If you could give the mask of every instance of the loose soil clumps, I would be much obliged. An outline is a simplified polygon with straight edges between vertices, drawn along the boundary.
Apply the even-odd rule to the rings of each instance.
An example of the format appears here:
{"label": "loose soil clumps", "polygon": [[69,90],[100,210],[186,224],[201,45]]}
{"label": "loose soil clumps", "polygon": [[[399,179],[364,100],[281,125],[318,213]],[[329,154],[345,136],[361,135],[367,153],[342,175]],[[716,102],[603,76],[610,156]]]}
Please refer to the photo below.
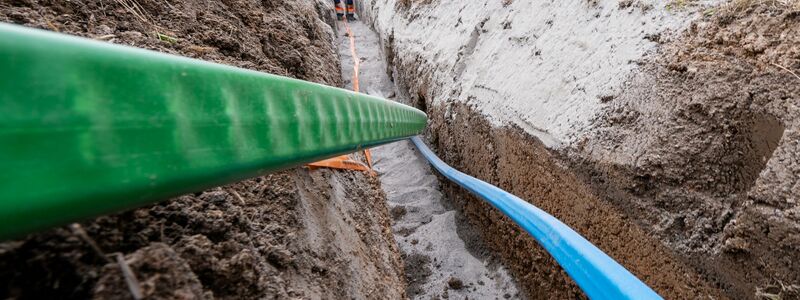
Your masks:
{"label": "loose soil clumps", "polygon": [[[406,288],[402,261],[391,233],[389,213],[378,180],[370,175],[352,171],[309,170],[297,168],[198,193],[183,196],[151,206],[83,222],[80,227],[59,228],[0,244],[0,298],[73,299],[99,298],[132,299],[121,265],[129,266],[146,298],[214,299],[313,298],[367,299],[404,297]],[[14,0],[0,2],[0,21],[13,23],[186,56],[337,86],[341,85],[339,61],[333,43],[333,30],[322,20],[330,20],[329,11],[321,1],[286,0],[274,5],[252,0],[194,1],[114,0],[49,1],[45,0]],[[120,265],[115,258],[118,252],[126,263]]]}
{"label": "loose soil clumps", "polygon": [[332,45],[334,37],[331,27],[325,24],[328,14],[321,1],[284,1],[272,5],[253,0],[191,1],[127,0],[92,0],[72,1],[38,0],[12,0],[0,2],[0,21],[17,24],[169,53],[250,69],[288,76],[336,86],[340,86],[339,65],[336,53]]}

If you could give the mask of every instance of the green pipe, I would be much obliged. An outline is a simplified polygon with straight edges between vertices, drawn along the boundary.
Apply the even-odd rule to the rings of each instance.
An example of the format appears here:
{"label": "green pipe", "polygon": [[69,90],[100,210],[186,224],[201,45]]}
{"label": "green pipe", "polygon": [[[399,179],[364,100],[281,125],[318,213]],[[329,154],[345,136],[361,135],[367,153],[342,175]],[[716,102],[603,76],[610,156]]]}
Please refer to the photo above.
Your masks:
{"label": "green pipe", "polygon": [[294,79],[181,57],[0,23],[0,240],[17,237],[35,231],[99,215],[137,207],[175,196],[212,187],[397,140],[420,133],[426,125],[426,115],[417,109],[375,97]]}

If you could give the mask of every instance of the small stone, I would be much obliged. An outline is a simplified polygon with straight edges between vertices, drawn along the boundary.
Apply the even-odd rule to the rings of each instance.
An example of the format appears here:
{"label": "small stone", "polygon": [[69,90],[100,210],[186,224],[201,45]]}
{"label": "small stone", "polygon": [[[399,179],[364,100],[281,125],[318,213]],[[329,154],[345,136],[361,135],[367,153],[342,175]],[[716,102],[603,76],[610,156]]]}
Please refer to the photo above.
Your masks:
{"label": "small stone", "polygon": [[277,267],[281,268],[285,268],[289,266],[293,262],[292,253],[285,249],[274,249],[268,253],[267,258],[268,262]]}
{"label": "small stone", "polygon": [[112,34],[113,32],[113,31],[109,26],[105,25],[100,25],[95,28],[95,30],[96,34],[101,35],[105,35]]}
{"label": "small stone", "polygon": [[402,218],[407,212],[406,208],[407,207],[401,205],[391,208],[390,213],[393,219],[397,220],[398,219]]}
{"label": "small stone", "polygon": [[127,31],[119,34],[120,37],[127,40],[134,40],[139,39],[143,37],[143,35],[141,32],[133,31]]}
{"label": "small stone", "polygon": [[463,288],[464,286],[463,282],[459,278],[453,277],[451,277],[448,281],[448,285],[451,289],[458,290]]}

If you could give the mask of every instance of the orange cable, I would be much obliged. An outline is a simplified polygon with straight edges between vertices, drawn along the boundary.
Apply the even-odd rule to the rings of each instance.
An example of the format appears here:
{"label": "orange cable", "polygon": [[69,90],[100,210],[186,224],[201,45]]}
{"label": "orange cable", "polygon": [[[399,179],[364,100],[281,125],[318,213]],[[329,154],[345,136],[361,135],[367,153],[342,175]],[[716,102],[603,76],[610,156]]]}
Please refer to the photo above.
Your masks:
{"label": "orange cable", "polygon": [[[372,159],[370,149],[363,149],[367,163],[367,167],[362,163],[352,160],[346,155],[344,155],[309,164],[307,165],[311,168],[326,167],[330,168],[347,169],[365,171],[371,171],[372,167]],[[359,77],[360,59],[356,51],[354,35],[345,16],[344,20],[345,28],[349,39],[351,55],[354,61],[352,83],[353,81],[353,91],[357,93],[359,92]]]}
{"label": "orange cable", "polygon": [[[353,86],[353,91],[357,93],[361,92],[360,91],[359,84],[359,77],[360,59],[356,51],[354,34],[353,34],[346,17],[344,19],[345,28],[349,38],[351,55],[354,62],[353,73],[353,80],[352,78]],[[364,152],[369,168],[372,168],[372,162],[370,150],[365,148]]]}

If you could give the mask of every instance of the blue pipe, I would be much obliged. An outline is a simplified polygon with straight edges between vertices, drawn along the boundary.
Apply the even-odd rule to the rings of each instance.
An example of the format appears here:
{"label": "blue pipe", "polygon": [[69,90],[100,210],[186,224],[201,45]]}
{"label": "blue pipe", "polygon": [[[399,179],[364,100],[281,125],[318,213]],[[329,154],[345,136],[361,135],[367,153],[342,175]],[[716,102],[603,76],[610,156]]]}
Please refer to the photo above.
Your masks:
{"label": "blue pipe", "polygon": [[511,194],[492,185],[458,171],[443,162],[425,145],[419,137],[412,137],[411,140],[424,157],[445,177],[483,199],[502,212],[536,239],[539,244],[548,251],[590,299],[662,299],[658,294],[618,263],[565,224],[537,207]]}

